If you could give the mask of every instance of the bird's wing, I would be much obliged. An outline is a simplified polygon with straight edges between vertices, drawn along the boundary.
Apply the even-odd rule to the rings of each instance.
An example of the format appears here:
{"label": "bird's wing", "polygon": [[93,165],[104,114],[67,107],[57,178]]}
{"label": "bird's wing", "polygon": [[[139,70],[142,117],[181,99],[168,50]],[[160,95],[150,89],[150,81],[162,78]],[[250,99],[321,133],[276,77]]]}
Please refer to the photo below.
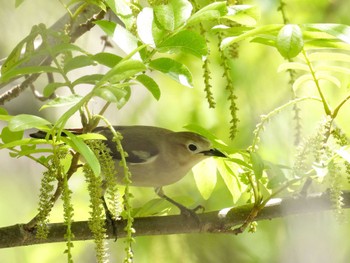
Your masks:
{"label": "bird's wing", "polygon": [[[158,157],[159,150],[153,142],[146,138],[148,137],[141,133],[135,133],[130,130],[118,129],[121,133],[123,137],[121,142],[123,149],[127,154],[126,161],[131,164],[136,164],[145,163],[149,162],[153,160]],[[100,130],[98,126],[94,131],[95,132],[103,134],[107,139],[106,141],[103,141],[110,149],[114,159],[120,160],[121,158],[120,152],[117,149],[116,143],[112,139],[113,135],[110,130]]]}

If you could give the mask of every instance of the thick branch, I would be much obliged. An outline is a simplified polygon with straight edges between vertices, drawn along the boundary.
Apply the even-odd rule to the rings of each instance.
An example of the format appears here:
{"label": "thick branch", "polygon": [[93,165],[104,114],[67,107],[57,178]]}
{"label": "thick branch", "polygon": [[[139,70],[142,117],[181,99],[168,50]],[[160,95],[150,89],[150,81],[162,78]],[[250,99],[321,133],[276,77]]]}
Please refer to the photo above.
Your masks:
{"label": "thick branch", "polygon": [[[196,221],[190,218],[179,215],[150,217],[135,218],[134,227],[136,230],[135,236],[165,235],[191,233],[232,233],[232,228],[238,226],[244,222],[251,210],[253,206],[247,205],[234,208],[229,208],[221,210],[199,214],[200,224],[198,225]],[[328,194],[321,194],[316,196],[280,199],[276,199],[262,210],[255,219],[257,221],[272,219],[293,215],[319,212],[333,209],[333,207]],[[62,223],[49,224],[50,234],[46,240],[35,239],[35,233],[26,231],[23,224],[19,224],[7,227],[0,228],[0,248],[23,246],[46,243],[63,242],[66,226]],[[82,221],[78,222],[74,222],[72,226],[72,230],[75,236],[75,240],[88,240],[93,238],[88,226],[88,221]],[[123,219],[116,223],[118,230],[118,238],[123,238],[125,235],[124,228],[126,223]],[[343,195],[344,208],[350,208],[350,192],[345,192]],[[112,239],[112,228],[108,227],[107,232]]]}

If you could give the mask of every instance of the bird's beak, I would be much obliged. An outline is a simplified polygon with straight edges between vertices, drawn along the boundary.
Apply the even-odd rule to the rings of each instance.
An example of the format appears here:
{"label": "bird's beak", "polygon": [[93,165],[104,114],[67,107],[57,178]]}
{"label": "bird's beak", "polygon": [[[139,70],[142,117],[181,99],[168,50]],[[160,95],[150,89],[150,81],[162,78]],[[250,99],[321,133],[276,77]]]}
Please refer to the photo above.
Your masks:
{"label": "bird's beak", "polygon": [[224,157],[228,157],[225,154],[218,150],[213,148],[214,149],[211,149],[207,151],[202,151],[201,153],[205,155],[206,156]]}

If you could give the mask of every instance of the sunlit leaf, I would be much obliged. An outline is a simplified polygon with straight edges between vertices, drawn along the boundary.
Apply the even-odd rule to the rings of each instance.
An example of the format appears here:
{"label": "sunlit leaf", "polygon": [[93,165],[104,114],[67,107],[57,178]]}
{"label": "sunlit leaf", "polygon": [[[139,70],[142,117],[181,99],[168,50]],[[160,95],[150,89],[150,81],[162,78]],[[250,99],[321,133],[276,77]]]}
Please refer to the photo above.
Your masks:
{"label": "sunlit leaf", "polygon": [[260,155],[255,152],[251,152],[250,154],[252,166],[254,173],[257,179],[260,179],[262,177],[263,171],[265,167],[264,163]]}
{"label": "sunlit leaf", "polygon": [[199,34],[193,31],[183,30],[176,34],[167,38],[158,45],[157,47],[160,52],[170,52],[172,53],[181,51],[185,53],[194,55],[200,58],[207,54],[207,48],[205,39]]}
{"label": "sunlit leaf", "polygon": [[350,73],[350,69],[346,67],[337,66],[325,65],[320,65],[315,67],[316,72],[320,71],[331,72],[336,72],[345,74],[349,75]]}
{"label": "sunlit leaf", "polygon": [[290,24],[286,25],[279,31],[276,42],[276,46],[278,50],[283,57],[288,58],[288,59],[293,58],[298,55],[301,51],[304,45],[304,43],[301,28],[297,25]]}
{"label": "sunlit leaf", "polygon": [[294,91],[296,91],[300,88],[307,82],[312,82],[313,87],[314,86],[313,77],[311,74],[306,74],[304,75],[303,75],[297,78],[293,84],[293,87],[292,87]]}
{"label": "sunlit leaf", "polygon": [[350,62],[350,55],[342,53],[330,52],[313,52],[308,55],[308,59],[311,61],[337,61]]}
{"label": "sunlit leaf", "polygon": [[50,125],[52,124],[48,121],[40,117],[34,115],[24,114],[14,116],[9,122],[8,128],[12,131],[21,131],[33,128],[39,128],[43,126]]}
{"label": "sunlit leaf", "polygon": [[282,63],[278,68],[278,72],[281,72],[287,70],[300,70],[309,72],[310,71],[309,67],[305,64],[297,62],[285,62],[287,63]]}
{"label": "sunlit leaf", "polygon": [[274,24],[272,25],[267,25],[255,28],[237,36],[228,37],[224,39],[223,40],[221,43],[220,48],[224,49],[231,45],[240,41],[245,40],[252,37],[256,37],[261,34],[265,34],[277,31],[283,27],[283,25]]}
{"label": "sunlit leaf", "polygon": [[337,38],[341,40],[346,43],[350,44],[350,26],[342,24],[323,23],[321,24],[305,24],[303,25],[306,29],[311,30],[315,30],[319,31],[324,32]]}
{"label": "sunlit leaf", "polygon": [[224,1],[220,1],[222,2],[217,2],[211,3],[203,7],[203,8],[199,10],[188,19],[187,24],[189,26],[203,21],[207,21],[220,18],[222,16],[226,14],[227,14],[227,3]]}
{"label": "sunlit leaf", "polygon": [[259,18],[260,18],[260,14],[257,9],[256,6],[250,5],[232,5],[234,6],[229,6],[228,10],[228,14],[223,17],[243,25],[250,26],[254,26]]}
{"label": "sunlit leaf", "polygon": [[109,102],[115,103],[116,104],[118,108],[120,108],[125,105],[125,104],[128,100],[130,95],[130,89],[122,88],[111,85],[109,86],[104,86],[94,90],[95,95],[100,97]]}
{"label": "sunlit leaf", "polygon": [[329,75],[329,71],[325,71],[325,72],[318,71],[316,74],[317,79],[320,80],[324,80],[328,81],[332,83],[337,87],[339,88],[341,87],[341,83],[338,78],[337,78],[333,76]]}
{"label": "sunlit leaf", "polygon": [[144,43],[150,45],[151,47],[155,47],[155,43],[153,37],[153,9],[147,7],[142,9],[142,10],[137,17],[137,31],[140,38],[143,42]]}
{"label": "sunlit leaf", "polygon": [[[138,40],[135,36],[122,26],[118,25],[117,25],[114,32],[112,40],[123,50],[125,54],[128,54],[137,49],[138,45]],[[141,60],[139,53],[137,53],[133,55],[133,59]]]}
{"label": "sunlit leaf", "polygon": [[165,30],[172,31],[185,23],[187,19],[191,16],[192,6],[189,1],[185,0],[169,0],[166,5],[163,4],[154,6],[154,12],[157,23]]}
{"label": "sunlit leaf", "polygon": [[166,74],[170,77],[183,85],[188,87],[192,87],[193,85],[192,80],[192,76],[190,72],[186,66],[172,59],[168,58],[160,58],[158,59],[152,60],[149,65],[151,68],[157,70]]}
{"label": "sunlit leaf", "polygon": [[123,80],[125,80],[131,77],[133,77],[138,73],[147,69],[143,62],[136,60],[128,60],[122,61],[115,66],[105,74],[105,76],[101,79],[101,83],[108,81],[110,83],[117,83]]}
{"label": "sunlit leaf", "polygon": [[93,152],[84,142],[81,138],[68,131],[65,131],[65,135],[66,134],[68,138],[61,137],[62,140],[69,145],[83,156],[85,161],[90,167],[96,176],[100,176],[101,169],[100,164],[97,158]]}
{"label": "sunlit leaf", "polygon": [[74,94],[66,96],[65,96],[54,98],[56,99],[51,100],[47,103],[43,105],[40,109],[41,110],[48,108],[63,107],[63,106],[66,107],[73,105],[80,101],[82,98],[82,96]]}
{"label": "sunlit leaf", "polygon": [[205,200],[209,199],[216,185],[217,178],[216,171],[216,162],[213,158],[209,158],[199,163],[195,166],[192,169],[197,187],[202,196]]}
{"label": "sunlit leaf", "polygon": [[241,169],[239,165],[233,162],[228,162],[224,160],[220,159],[217,160],[217,166],[219,173],[223,180],[226,186],[231,194],[233,201],[233,203],[236,203],[240,197],[242,192],[244,191],[245,187],[242,186],[238,177],[237,178],[238,170]]}
{"label": "sunlit leaf", "polygon": [[108,35],[106,36],[112,37],[114,33],[116,27],[116,23],[111,21],[103,20],[99,20],[94,22],[96,24]]}

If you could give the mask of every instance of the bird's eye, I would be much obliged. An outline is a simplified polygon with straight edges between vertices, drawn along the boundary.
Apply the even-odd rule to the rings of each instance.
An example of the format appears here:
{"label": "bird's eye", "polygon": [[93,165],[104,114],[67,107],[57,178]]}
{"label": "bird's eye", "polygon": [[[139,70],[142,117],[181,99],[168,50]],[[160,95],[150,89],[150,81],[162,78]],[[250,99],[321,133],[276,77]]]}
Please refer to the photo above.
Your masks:
{"label": "bird's eye", "polygon": [[189,150],[193,152],[197,150],[197,146],[193,144],[189,144],[188,147]]}

